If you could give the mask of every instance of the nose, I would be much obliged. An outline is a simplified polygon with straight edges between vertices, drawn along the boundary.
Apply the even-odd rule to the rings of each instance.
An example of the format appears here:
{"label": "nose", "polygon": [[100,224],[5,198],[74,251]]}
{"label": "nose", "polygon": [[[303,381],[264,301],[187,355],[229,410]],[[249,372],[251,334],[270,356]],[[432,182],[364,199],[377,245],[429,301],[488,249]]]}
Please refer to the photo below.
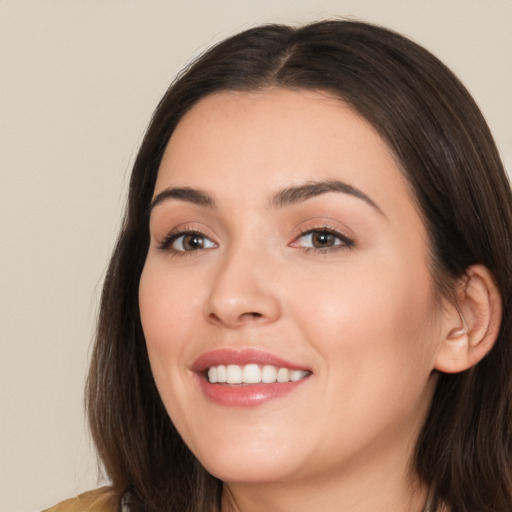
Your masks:
{"label": "nose", "polygon": [[272,279],[272,273],[271,266],[260,257],[256,256],[251,257],[246,253],[238,253],[226,257],[215,270],[210,292],[205,302],[205,315],[208,321],[229,328],[235,328],[247,325],[262,325],[274,322],[281,316],[281,306],[275,285],[277,279]]}

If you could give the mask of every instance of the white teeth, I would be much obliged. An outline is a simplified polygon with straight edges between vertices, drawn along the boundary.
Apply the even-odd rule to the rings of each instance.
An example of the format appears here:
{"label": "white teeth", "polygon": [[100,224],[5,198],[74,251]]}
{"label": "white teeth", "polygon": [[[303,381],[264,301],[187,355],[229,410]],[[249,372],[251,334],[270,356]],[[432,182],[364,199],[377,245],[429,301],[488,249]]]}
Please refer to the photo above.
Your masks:
{"label": "white teeth", "polygon": [[277,371],[276,367],[269,365],[265,365],[262,369],[262,379],[261,379],[263,383],[272,383],[276,381],[277,377]]}
{"label": "white teeth", "polygon": [[242,369],[240,366],[236,365],[227,365],[226,370],[226,377],[227,375],[226,382],[229,384],[238,384],[242,383]]}
{"label": "white teeth", "polygon": [[257,383],[261,382],[262,372],[257,364],[250,364],[243,367],[242,378],[243,382],[248,384]]}
{"label": "white teeth", "polygon": [[293,382],[297,381],[304,377],[304,372],[300,370],[294,370],[290,371],[290,380]]}
{"label": "white teeth", "polygon": [[310,372],[303,370],[291,370],[287,368],[280,368],[270,365],[260,366],[256,364],[249,364],[244,366],[234,365],[221,365],[210,367],[207,373],[209,383],[247,384],[270,383],[278,382],[282,383],[298,381],[307,376]]}
{"label": "white teeth", "polygon": [[208,371],[208,379],[210,383],[217,383],[217,368],[215,367],[211,367]]}
{"label": "white teeth", "polygon": [[284,383],[282,382],[287,382],[289,381],[290,373],[288,369],[284,368],[279,368],[278,372],[277,373],[277,382]]}
{"label": "white teeth", "polygon": [[220,383],[226,383],[227,379],[226,371],[226,367],[224,365],[220,365],[216,367],[217,371],[217,382]]}

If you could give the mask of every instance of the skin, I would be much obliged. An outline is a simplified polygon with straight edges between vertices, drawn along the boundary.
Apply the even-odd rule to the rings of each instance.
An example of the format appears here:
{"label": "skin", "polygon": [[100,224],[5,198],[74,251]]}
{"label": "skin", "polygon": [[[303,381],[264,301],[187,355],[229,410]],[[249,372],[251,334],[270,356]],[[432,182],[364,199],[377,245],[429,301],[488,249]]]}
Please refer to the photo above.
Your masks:
{"label": "skin", "polygon": [[[270,89],[257,92],[222,92],[203,99],[184,116],[171,137],[159,170],[154,197],[171,187],[190,187],[204,191],[215,201],[215,207],[169,197],[155,204],[150,217],[151,241],[140,283],[139,297],[142,322],[155,381],[168,412],[184,440],[208,471],[224,481],[223,510],[257,511],[421,511],[428,491],[409,468],[412,451],[435,388],[436,357],[447,329],[442,308],[435,299],[429,267],[426,229],[409,195],[407,185],[389,149],[373,128],[343,102],[320,92]],[[191,368],[198,355],[219,348],[257,348],[311,370],[312,375],[290,394],[248,409],[217,405],[205,397]],[[292,204],[272,205],[272,198],[284,188],[322,180],[339,180],[364,193],[369,201],[348,193],[330,191]],[[202,234],[203,249],[184,251],[183,238],[168,238],[191,230]],[[333,247],[315,248],[306,232],[334,230]]]}

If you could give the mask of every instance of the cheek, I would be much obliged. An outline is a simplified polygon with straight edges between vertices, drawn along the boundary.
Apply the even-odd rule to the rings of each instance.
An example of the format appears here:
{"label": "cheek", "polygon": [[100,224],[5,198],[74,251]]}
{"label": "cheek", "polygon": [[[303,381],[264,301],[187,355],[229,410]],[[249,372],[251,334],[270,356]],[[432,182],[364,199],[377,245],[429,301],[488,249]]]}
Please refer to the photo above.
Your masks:
{"label": "cheek", "polygon": [[[363,259],[355,265],[322,276],[317,273],[314,280],[305,281],[303,292],[294,292],[296,312],[295,317],[301,319],[302,327],[307,333],[312,344],[332,360],[340,361],[355,373],[368,375],[377,374],[384,368],[395,371],[401,366],[408,372],[419,368],[428,373],[435,339],[435,328],[438,311],[432,299],[431,280],[427,266],[394,258],[375,259],[368,265]],[[362,366],[368,367],[363,373]]]}
{"label": "cheek", "polygon": [[157,382],[163,376],[169,374],[166,370],[170,365],[176,365],[183,360],[181,356],[188,346],[187,341],[193,338],[194,328],[194,320],[200,307],[197,290],[193,282],[182,283],[168,272],[163,265],[148,259],[142,273],[139,288],[139,304],[141,319],[151,365]]}
{"label": "cheek", "polygon": [[[149,359],[154,380],[168,414],[180,432],[187,434],[187,419],[190,413],[189,404],[195,401],[191,395],[193,375],[185,362],[190,360],[190,353],[198,338],[197,317],[202,308],[197,287],[189,273],[180,272],[178,276],[172,274],[164,263],[148,258],[142,273],[139,288],[139,305],[141,318]],[[182,278],[188,274],[187,280]]]}
{"label": "cheek", "polygon": [[432,390],[432,365],[435,343],[435,326],[436,310],[431,300],[429,271],[404,272],[400,265],[387,265],[385,274],[376,266],[373,271],[342,273],[324,284],[331,289],[329,293],[310,293],[308,297],[309,310],[305,308],[297,317],[302,318],[303,326],[311,343],[322,356],[325,366],[320,370],[326,391],[325,396],[331,397],[329,413],[334,424],[343,424],[350,416],[353,439],[358,439],[365,433],[369,436],[377,435],[380,430],[390,436],[406,434],[417,427],[425,411],[425,404],[429,403]]}

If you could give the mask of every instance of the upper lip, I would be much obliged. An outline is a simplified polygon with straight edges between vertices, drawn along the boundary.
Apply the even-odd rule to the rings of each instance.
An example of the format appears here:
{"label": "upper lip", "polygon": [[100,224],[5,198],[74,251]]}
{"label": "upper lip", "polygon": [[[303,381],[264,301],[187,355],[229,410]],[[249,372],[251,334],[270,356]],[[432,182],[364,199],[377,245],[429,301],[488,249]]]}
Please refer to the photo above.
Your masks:
{"label": "upper lip", "polygon": [[195,372],[203,372],[213,366],[234,364],[242,366],[247,364],[270,365],[282,368],[287,368],[293,370],[309,370],[309,368],[297,364],[276,356],[267,352],[255,349],[244,349],[240,350],[228,349],[217,349],[201,354],[193,363],[191,369]]}

